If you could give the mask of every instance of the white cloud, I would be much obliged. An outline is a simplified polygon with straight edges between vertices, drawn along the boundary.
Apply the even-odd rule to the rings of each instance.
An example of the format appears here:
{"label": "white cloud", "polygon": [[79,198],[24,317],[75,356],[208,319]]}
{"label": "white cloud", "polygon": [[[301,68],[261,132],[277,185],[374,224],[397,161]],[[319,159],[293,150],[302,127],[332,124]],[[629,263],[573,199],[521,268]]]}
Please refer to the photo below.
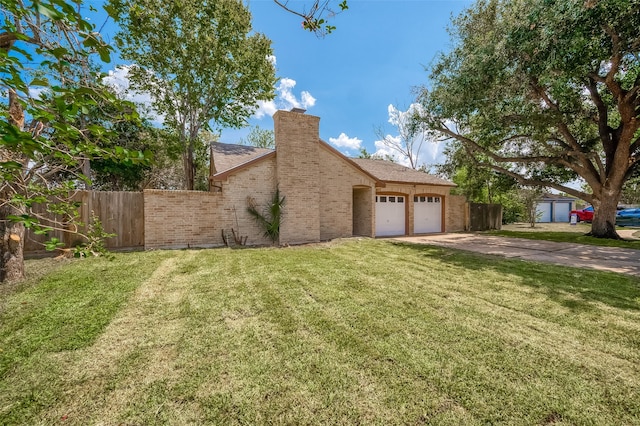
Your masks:
{"label": "white cloud", "polygon": [[288,110],[295,108],[309,109],[315,105],[316,99],[307,91],[302,91],[300,94],[300,99],[297,98],[293,91],[297,83],[296,81],[290,78],[282,78],[276,88],[277,95],[275,99],[271,101],[258,101],[258,108],[254,115],[255,118],[260,119],[266,116],[270,117],[278,110]]}
{"label": "white cloud", "polygon": [[329,142],[335,146],[342,148],[346,148],[350,150],[359,150],[361,146],[362,140],[355,137],[351,138],[344,133],[341,133],[338,138],[329,138]]}
{"label": "white cloud", "polygon": [[254,114],[254,118],[260,119],[266,116],[270,117],[276,112],[278,108],[276,106],[275,101],[258,101],[258,108]]}
{"label": "white cloud", "polygon": [[[278,109],[289,110],[293,108],[309,109],[315,105],[316,99],[307,91],[301,91],[298,99],[294,91],[297,82],[290,78],[282,78],[276,88],[276,98],[271,101],[258,101],[258,106],[253,118],[260,119],[266,116],[271,117]],[[153,122],[157,124],[163,124],[164,117],[153,112],[152,105],[152,99],[149,93],[138,92],[133,90],[130,85],[129,76],[129,71],[133,65],[124,65],[109,71],[107,76],[103,78],[103,82],[116,90],[119,95],[126,99],[142,106],[147,113],[148,118]],[[275,65],[276,59],[275,55],[268,58]]]}
{"label": "white cloud", "polygon": [[39,99],[45,93],[51,93],[50,89],[47,87],[40,86],[36,86],[34,87],[29,87],[28,91],[29,95],[29,97],[33,99],[37,98]]}
{"label": "white cloud", "polygon": [[135,91],[131,88],[129,78],[129,71],[133,65],[123,65],[118,67],[114,70],[109,70],[108,75],[103,78],[103,83],[113,88],[117,94],[125,99],[140,105],[146,113],[147,118],[156,124],[162,124],[164,121],[164,117],[154,112],[152,106],[152,99],[149,93]]}
{"label": "white cloud", "polygon": [[373,154],[374,156],[379,157],[385,159],[389,158],[393,158],[396,163],[406,166],[406,167],[410,167],[410,163],[407,157],[401,156],[398,152],[386,145],[385,145],[383,141],[379,140],[374,142],[376,150]]}
{"label": "white cloud", "polygon": [[304,91],[301,93],[302,101],[301,99],[302,104],[301,106],[306,109],[314,106],[316,101],[316,100],[308,91]]}

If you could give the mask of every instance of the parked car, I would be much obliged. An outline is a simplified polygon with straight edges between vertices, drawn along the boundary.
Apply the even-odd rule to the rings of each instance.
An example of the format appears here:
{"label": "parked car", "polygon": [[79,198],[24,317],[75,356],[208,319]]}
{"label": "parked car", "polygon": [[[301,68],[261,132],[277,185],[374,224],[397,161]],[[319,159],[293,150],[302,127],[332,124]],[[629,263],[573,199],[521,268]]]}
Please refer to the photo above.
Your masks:
{"label": "parked car", "polygon": [[592,222],[593,218],[594,212],[593,206],[589,206],[585,208],[580,210],[572,210],[569,215],[569,221],[571,218],[571,216],[575,214],[577,217],[578,222],[582,221],[587,222]]}
{"label": "parked car", "polygon": [[640,208],[631,208],[627,209],[619,210],[616,215],[616,225],[621,226],[640,226]]}

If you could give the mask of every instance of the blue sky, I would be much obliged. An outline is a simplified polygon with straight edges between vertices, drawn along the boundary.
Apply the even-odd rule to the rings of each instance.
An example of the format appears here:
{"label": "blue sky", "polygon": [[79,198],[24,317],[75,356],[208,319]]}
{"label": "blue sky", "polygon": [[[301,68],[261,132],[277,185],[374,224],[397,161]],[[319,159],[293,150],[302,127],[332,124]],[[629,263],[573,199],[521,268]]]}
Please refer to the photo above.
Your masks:
{"label": "blue sky", "polygon": [[[451,49],[451,43],[446,30],[452,15],[457,15],[473,2],[465,0],[440,1],[436,0],[349,0],[349,10],[333,18],[331,23],[338,28],[323,39],[301,29],[300,18],[281,9],[270,0],[248,0],[255,30],[263,33],[272,40],[279,83],[276,101],[260,109],[250,122],[265,129],[273,129],[271,114],[274,108],[289,109],[293,106],[305,107],[308,113],[320,117],[320,137],[348,155],[357,156],[359,146],[372,153],[379,151],[375,129],[381,127],[392,137],[397,135],[397,131],[389,122],[389,106],[393,105],[401,111],[406,111],[414,99],[412,88],[426,83],[428,74],[425,70],[440,53]],[[428,166],[441,160],[442,144],[425,143],[419,160]],[[235,130],[224,129],[221,136],[222,142],[235,143],[248,134],[248,129]],[[110,22],[103,31],[103,36],[109,41],[116,29]],[[110,66],[127,64],[116,57]],[[290,6],[300,2],[291,0]],[[114,79],[120,76],[115,72]]]}

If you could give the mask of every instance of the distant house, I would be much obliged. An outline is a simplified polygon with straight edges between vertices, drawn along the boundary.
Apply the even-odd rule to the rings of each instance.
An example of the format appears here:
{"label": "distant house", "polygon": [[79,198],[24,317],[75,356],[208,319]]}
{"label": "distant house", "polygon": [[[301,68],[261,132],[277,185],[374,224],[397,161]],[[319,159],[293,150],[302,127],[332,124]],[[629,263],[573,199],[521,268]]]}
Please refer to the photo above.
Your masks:
{"label": "distant house", "polygon": [[211,147],[211,168],[210,183],[212,192],[219,194],[218,210],[233,212],[234,220],[245,234],[249,234],[249,243],[265,243],[260,238],[261,232],[246,210],[247,198],[264,207],[277,187],[286,200],[280,232],[280,244],[308,243],[358,235],[365,236],[400,236],[463,230],[465,225],[465,197],[450,196],[450,189],[456,185],[446,180],[383,160],[357,159],[348,158],[319,138],[319,118],[296,111],[279,111],[274,114],[275,149],[264,149],[248,146],[213,143]]}
{"label": "distant house", "polygon": [[536,210],[537,216],[536,222],[542,223],[561,222],[567,223],[570,222],[569,212],[575,209],[576,200],[575,198],[552,194],[543,194],[537,202]]}

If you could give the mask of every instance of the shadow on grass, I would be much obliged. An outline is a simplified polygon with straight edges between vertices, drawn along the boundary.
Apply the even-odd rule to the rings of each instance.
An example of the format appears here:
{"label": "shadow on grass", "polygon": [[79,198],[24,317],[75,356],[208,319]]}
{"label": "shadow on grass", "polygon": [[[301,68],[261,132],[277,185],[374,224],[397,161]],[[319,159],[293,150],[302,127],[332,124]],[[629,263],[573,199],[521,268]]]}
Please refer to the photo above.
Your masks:
{"label": "shadow on grass", "polygon": [[563,242],[581,244],[604,247],[617,247],[627,249],[633,249],[640,250],[640,240],[626,239],[622,238],[618,240],[603,238],[599,238],[588,235],[588,233],[572,232],[540,231],[532,232],[520,231],[500,230],[498,231],[487,231],[486,234],[490,235],[533,240],[539,240],[557,242]]}
{"label": "shadow on grass", "polygon": [[522,260],[508,259],[497,256],[452,249],[422,244],[414,244],[406,242],[391,242],[395,246],[407,248],[416,251],[424,257],[451,264],[468,270],[491,271],[506,275],[518,276],[522,283],[545,293],[553,300],[572,310],[581,311],[589,310],[593,308],[592,302],[602,303],[612,307],[628,310],[640,311],[640,278],[609,272],[603,272]]}

